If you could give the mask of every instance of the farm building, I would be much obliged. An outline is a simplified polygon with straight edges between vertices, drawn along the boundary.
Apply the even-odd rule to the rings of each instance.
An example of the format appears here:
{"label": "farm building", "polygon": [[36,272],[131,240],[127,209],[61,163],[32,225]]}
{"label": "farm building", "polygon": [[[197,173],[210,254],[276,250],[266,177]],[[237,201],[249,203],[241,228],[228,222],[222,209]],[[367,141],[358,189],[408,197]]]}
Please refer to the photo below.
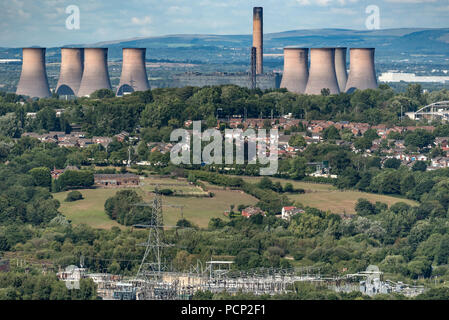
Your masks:
{"label": "farm building", "polygon": [[265,215],[264,211],[257,207],[248,207],[244,209],[243,209],[241,213],[243,217],[249,218],[254,215],[261,214],[265,216]]}
{"label": "farm building", "polygon": [[124,174],[94,174],[94,182],[96,185],[108,187],[106,186],[138,186],[140,180],[138,175],[130,174],[131,173],[128,173]]}

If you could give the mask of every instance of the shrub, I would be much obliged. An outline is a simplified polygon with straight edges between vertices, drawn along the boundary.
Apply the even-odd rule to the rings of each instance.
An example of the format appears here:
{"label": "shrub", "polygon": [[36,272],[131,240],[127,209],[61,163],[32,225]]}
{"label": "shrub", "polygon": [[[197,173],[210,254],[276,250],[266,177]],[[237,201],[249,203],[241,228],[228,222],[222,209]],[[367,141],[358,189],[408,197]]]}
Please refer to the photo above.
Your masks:
{"label": "shrub", "polygon": [[83,199],[81,192],[77,191],[72,191],[68,193],[66,198],[65,201],[67,202],[71,202]]}
{"label": "shrub", "polygon": [[172,195],[174,192],[170,189],[161,189],[159,192],[161,195],[168,196]]}

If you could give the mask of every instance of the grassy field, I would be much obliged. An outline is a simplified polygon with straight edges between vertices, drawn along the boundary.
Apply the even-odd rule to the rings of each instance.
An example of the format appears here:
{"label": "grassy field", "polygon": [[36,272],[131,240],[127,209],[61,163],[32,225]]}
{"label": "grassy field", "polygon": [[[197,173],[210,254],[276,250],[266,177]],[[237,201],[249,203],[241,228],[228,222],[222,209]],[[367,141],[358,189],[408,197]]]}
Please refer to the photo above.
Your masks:
{"label": "grassy field", "polygon": [[[214,188],[211,191],[216,195],[212,198],[198,197],[163,197],[163,204],[168,205],[184,205],[183,212],[184,218],[201,227],[207,227],[211,217],[218,217],[228,219],[222,214],[226,211],[230,209],[230,205],[234,204],[236,209],[240,204],[251,205],[257,203],[257,199],[240,191],[226,190]],[[97,189],[91,189],[79,190],[85,199],[73,202],[64,202],[68,192],[63,192],[57,193],[53,196],[61,202],[60,211],[75,225],[83,223],[87,224],[95,228],[109,229],[113,226],[120,226],[119,224],[108,217],[104,210],[104,204],[107,199],[115,195],[117,191],[125,189],[124,188],[116,189],[118,188],[104,189],[101,188]],[[166,206],[164,209],[164,223],[167,225],[175,225],[178,220],[181,219],[181,208]],[[150,192],[152,186],[144,185],[140,188],[132,188],[136,191],[143,197],[145,201],[151,201],[154,195]],[[179,187],[189,188],[193,188],[184,182]],[[171,183],[177,180],[166,179],[167,183]]]}
{"label": "grassy field", "polygon": [[411,200],[394,197],[390,196],[367,193],[355,191],[343,191],[331,190],[333,191],[314,192],[302,194],[289,195],[289,198],[306,206],[314,207],[325,211],[329,210],[334,213],[349,213],[347,214],[355,213],[355,205],[358,199],[363,198],[375,203],[377,201],[385,203],[389,206],[398,202],[404,202],[410,205],[417,205],[417,203]]}
{"label": "grassy field", "polygon": [[[418,203],[414,201],[390,196],[354,191],[340,191],[335,187],[331,185],[297,181],[274,178],[269,178],[274,182],[280,181],[283,186],[289,182],[296,188],[300,188],[305,190],[306,194],[291,194],[287,196],[295,202],[299,202],[305,206],[314,207],[325,211],[329,210],[334,213],[355,213],[355,204],[359,198],[364,198],[372,202],[380,201],[390,206],[395,203],[400,202],[404,202],[410,205],[417,205]],[[250,182],[255,183],[259,181],[262,177],[243,177],[244,180]]]}
{"label": "grassy field", "polygon": [[85,199],[73,202],[64,202],[68,192],[62,192],[54,194],[54,198],[60,201],[61,205],[60,210],[68,219],[72,221],[72,224],[76,225],[84,223],[94,228],[108,229],[114,226],[121,226],[119,224],[108,217],[104,210],[104,204],[106,200],[114,195],[118,189],[88,189],[84,190],[79,190]]}
{"label": "grassy field", "polygon": [[[163,197],[163,203],[169,206],[164,206],[164,220],[166,225],[174,225],[181,217],[181,209],[169,205],[184,206],[183,211],[184,218],[201,227],[206,227],[212,217],[226,218],[223,213],[229,210],[231,205],[235,205],[235,210],[240,204],[253,205],[257,203],[257,199],[238,190],[230,190],[206,183],[208,191],[215,193],[214,198],[198,197]],[[352,191],[340,191],[331,185],[295,181],[273,178],[273,182],[279,181],[284,185],[288,182],[292,183],[294,187],[306,190],[306,194],[288,194],[289,198],[306,206],[315,207],[325,211],[329,210],[335,213],[355,213],[354,206],[359,198],[365,198],[373,202],[380,201],[390,205],[402,201],[412,205],[417,205],[414,201],[388,196]],[[104,204],[107,199],[123,188],[119,189],[114,188],[108,189],[92,189],[80,190],[83,195],[84,199],[76,202],[63,202],[68,192],[61,192],[53,196],[61,202],[60,211],[75,225],[85,223],[93,227],[106,229],[120,225],[108,217],[104,210]],[[200,188],[190,185],[184,180],[179,180],[168,178],[150,177],[145,179],[139,188],[133,188],[147,201],[151,201],[156,184],[161,188],[169,188],[178,192],[203,194]],[[254,183],[261,179],[260,177],[243,177],[246,181]]]}
{"label": "grassy field", "polygon": [[[321,184],[317,183],[305,182],[291,180],[276,178],[271,178],[270,176],[270,180],[274,182],[280,182],[284,187],[286,183],[290,183],[292,184],[294,188],[299,188],[303,189],[307,191],[324,191],[337,190],[337,188],[329,184]],[[256,183],[262,179],[262,177],[242,177],[244,181],[246,181],[252,183]]]}

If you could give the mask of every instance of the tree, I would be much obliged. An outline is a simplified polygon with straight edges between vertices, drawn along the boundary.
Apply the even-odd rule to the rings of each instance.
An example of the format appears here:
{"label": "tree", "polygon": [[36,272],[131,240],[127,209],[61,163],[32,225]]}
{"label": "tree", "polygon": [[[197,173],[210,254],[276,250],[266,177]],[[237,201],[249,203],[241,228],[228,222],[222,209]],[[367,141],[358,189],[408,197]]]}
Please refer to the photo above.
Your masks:
{"label": "tree", "polygon": [[66,198],[65,200],[66,202],[70,202],[77,201],[83,199],[81,192],[77,191],[72,191],[68,193]]}
{"label": "tree", "polygon": [[303,136],[298,134],[291,136],[288,143],[291,146],[300,148],[305,146],[307,145],[305,140]]}
{"label": "tree", "polygon": [[426,162],[422,161],[417,161],[413,164],[412,169],[414,171],[418,171],[425,172],[427,168],[427,166]]}
{"label": "tree", "polygon": [[384,168],[398,169],[400,167],[401,163],[402,162],[398,159],[394,158],[388,158],[384,163]]}
{"label": "tree", "polygon": [[296,179],[299,180],[304,178],[306,174],[307,163],[305,159],[306,158],[300,157],[299,156],[290,160],[290,167],[289,174],[292,179]]}
{"label": "tree", "polygon": [[376,212],[375,206],[372,203],[366,199],[363,198],[359,198],[357,202],[355,208],[356,213],[361,216],[366,216],[375,214]]}
{"label": "tree", "polygon": [[363,151],[370,149],[372,146],[372,142],[370,139],[363,137],[356,139],[354,143],[354,147],[358,150]]}
{"label": "tree", "polygon": [[340,134],[338,130],[338,129],[333,126],[329,126],[329,127],[323,130],[323,138],[326,140],[335,140],[340,139]]}
{"label": "tree", "polygon": [[34,185],[42,187],[50,188],[51,184],[51,170],[46,167],[38,167],[30,170],[29,172],[32,176],[34,181]]}
{"label": "tree", "polygon": [[143,201],[142,197],[133,190],[121,190],[116,193],[116,195],[106,200],[104,207],[107,214],[111,219],[115,220],[119,223],[125,225],[131,225],[139,223],[150,223],[152,218],[151,211],[149,207],[136,206],[136,204],[142,203]]}
{"label": "tree", "polygon": [[91,171],[83,170],[68,170],[61,174],[55,182],[56,186],[55,186],[57,191],[66,190],[72,188],[87,188],[91,187],[94,183],[94,176]]}
{"label": "tree", "polygon": [[272,189],[273,187],[273,183],[268,177],[264,176],[260,181],[258,184],[259,187],[263,189]]}
{"label": "tree", "polygon": [[90,98],[96,99],[113,98],[115,97],[115,95],[113,91],[109,89],[100,89],[98,90],[93,92],[90,96]]}
{"label": "tree", "polygon": [[421,129],[416,129],[415,131],[409,132],[406,133],[404,141],[405,146],[410,147],[420,148],[421,149],[428,146],[433,144],[435,138],[433,134],[425,130]]}

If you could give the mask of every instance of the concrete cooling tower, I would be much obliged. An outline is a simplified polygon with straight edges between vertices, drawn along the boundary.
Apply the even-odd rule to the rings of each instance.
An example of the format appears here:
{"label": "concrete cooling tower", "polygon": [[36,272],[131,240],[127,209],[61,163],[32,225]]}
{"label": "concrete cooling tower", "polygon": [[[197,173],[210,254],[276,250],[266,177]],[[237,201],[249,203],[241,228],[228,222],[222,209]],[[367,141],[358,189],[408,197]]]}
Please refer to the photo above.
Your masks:
{"label": "concrete cooling tower", "polygon": [[57,86],[55,92],[60,95],[77,95],[80,86],[83,73],[83,49],[79,48],[61,48],[61,61],[60,74]]}
{"label": "concrete cooling tower", "polygon": [[377,88],[377,82],[376,75],[374,58],[375,50],[374,48],[350,48],[350,71],[346,87],[346,92],[352,92],[357,89],[363,90],[366,89],[373,89]]}
{"label": "concrete cooling tower", "polygon": [[48,83],[45,62],[45,56],[46,48],[23,48],[22,61],[22,69],[20,79],[17,87],[16,94],[21,95],[28,96],[32,98],[42,98],[51,96],[51,94]]}
{"label": "concrete cooling tower", "polygon": [[306,87],[305,94],[321,94],[321,90],[325,88],[329,89],[331,94],[337,94],[340,92],[337,80],[335,69],[335,48],[314,48],[310,50],[310,65],[308,82]]}
{"label": "concrete cooling tower", "polygon": [[121,96],[125,93],[130,93],[136,91],[145,91],[150,89],[145,64],[146,48],[123,48],[123,56],[122,71],[119,85],[117,91],[117,96]]}
{"label": "concrete cooling tower", "polygon": [[282,80],[280,87],[282,88],[286,88],[288,91],[300,94],[304,93],[306,88],[307,83],[309,74],[308,69],[308,57],[309,49],[305,48],[284,48],[284,68]]}
{"label": "concrete cooling tower", "polygon": [[253,45],[256,49],[256,74],[263,74],[263,7],[254,7],[253,10]]}
{"label": "concrete cooling tower", "polygon": [[346,58],[347,48],[343,48],[342,47],[338,48],[335,48],[335,69],[340,92],[344,92],[346,87],[347,79]]}
{"label": "concrete cooling tower", "polygon": [[107,64],[107,56],[108,48],[84,48],[84,69],[82,78],[79,90],[77,94],[78,97],[88,96],[97,90],[102,89],[112,89],[110,82]]}

